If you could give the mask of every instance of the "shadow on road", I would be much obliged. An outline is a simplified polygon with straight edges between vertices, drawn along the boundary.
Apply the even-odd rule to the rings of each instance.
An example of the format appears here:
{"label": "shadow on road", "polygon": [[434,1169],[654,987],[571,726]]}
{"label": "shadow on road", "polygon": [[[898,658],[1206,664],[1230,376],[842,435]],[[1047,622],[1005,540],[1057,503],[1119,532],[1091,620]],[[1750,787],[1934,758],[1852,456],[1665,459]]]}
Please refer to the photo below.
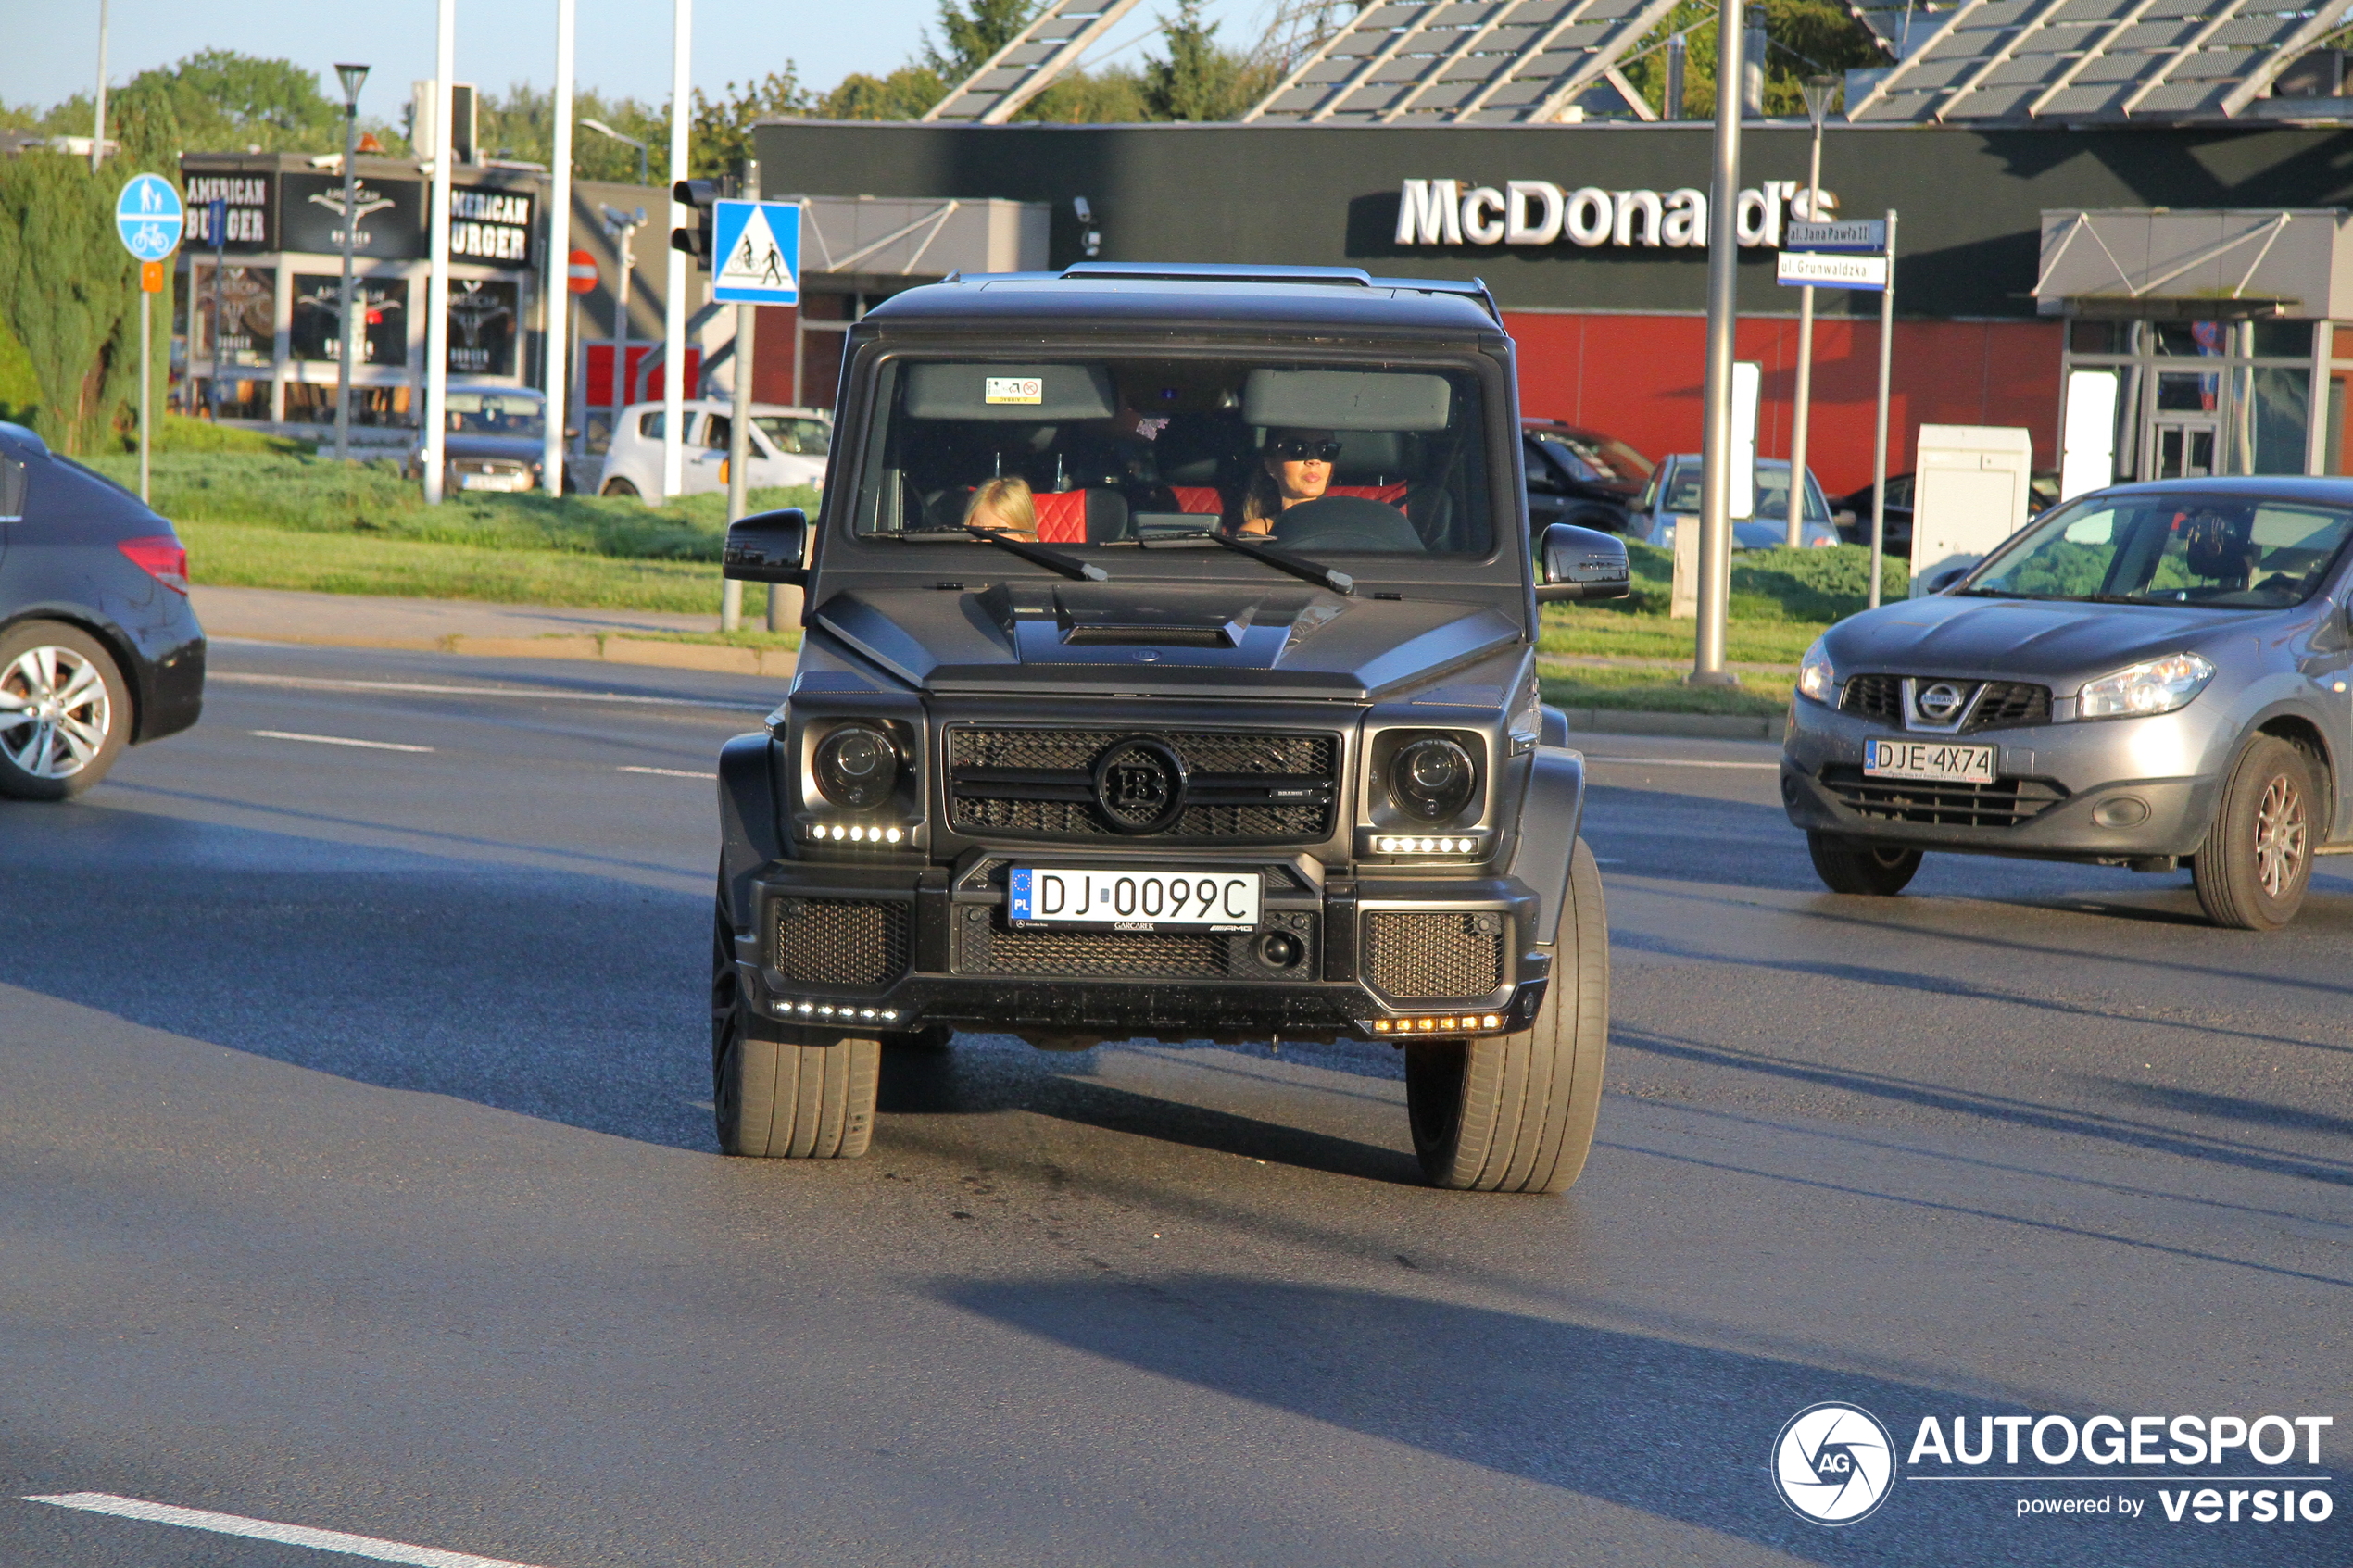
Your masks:
{"label": "shadow on road", "polygon": [[[1789,1416],[1825,1399],[1858,1404],[1888,1425],[1904,1458],[1923,1416],[2021,1413],[1927,1386],[1632,1334],[1379,1291],[1308,1286],[1224,1275],[1189,1275],[1146,1282],[941,1280],[939,1297],[991,1321],[1106,1361],[1255,1405],[1827,1564],[2051,1562],[2243,1563],[2254,1543],[2243,1535],[2166,1524],[2151,1485],[2125,1485],[2080,1462],[2046,1474],[2098,1476],[2107,1486],[1897,1484],[1872,1517],[1839,1530],[1804,1521],[1781,1504],[1768,1471],[1776,1436]],[[2347,1532],[2335,1523],[2263,1532],[2261,1560],[2283,1568],[2339,1561]],[[2101,1491],[2148,1497],[2144,1517],[2016,1518],[2018,1497],[2096,1496]],[[1605,1561],[1610,1553],[1584,1554],[1564,1542],[1561,1562]],[[1790,1326],[1793,1334],[1836,1336],[1829,1322]],[[1597,1519],[1607,1535],[1623,1542],[1625,1524]],[[1311,1450],[1302,1463],[1334,1462]]]}

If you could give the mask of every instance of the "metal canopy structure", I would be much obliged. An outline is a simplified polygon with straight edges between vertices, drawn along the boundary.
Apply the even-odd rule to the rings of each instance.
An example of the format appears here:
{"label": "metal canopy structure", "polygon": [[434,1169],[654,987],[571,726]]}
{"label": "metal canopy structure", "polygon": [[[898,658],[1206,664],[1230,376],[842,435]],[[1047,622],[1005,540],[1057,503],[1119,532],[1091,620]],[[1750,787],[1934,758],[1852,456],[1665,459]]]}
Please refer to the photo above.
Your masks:
{"label": "metal canopy structure", "polygon": [[928,123],[1002,124],[1073,65],[1134,6],[1138,0],[1051,0],[1036,18],[945,98],[920,118]]}
{"label": "metal canopy structure", "polygon": [[1540,124],[1588,117],[1654,119],[1655,115],[1618,69],[1618,60],[1672,11],[1676,0],[1376,0],[1315,51],[1243,118],[1246,122],[1339,125]]}
{"label": "metal canopy structure", "polygon": [[2327,317],[2353,308],[2353,218],[2338,208],[2319,209],[2057,209],[2042,213],[2041,259],[2034,289],[2039,313],[2119,317],[2218,319],[2253,315]]}
{"label": "metal canopy structure", "polygon": [[[1902,59],[1846,106],[1849,120],[1863,122],[2113,122],[2229,119],[2239,117],[2269,91],[2275,77],[2315,43],[2343,25],[2352,3],[2332,0],[2309,10],[2295,0],[1961,0],[1924,36],[1916,24],[1922,13],[1878,6],[1858,14],[1893,45],[1912,44]],[[2332,99],[2283,100],[2312,115],[2336,117]],[[1909,25],[1908,41],[1890,31]]]}

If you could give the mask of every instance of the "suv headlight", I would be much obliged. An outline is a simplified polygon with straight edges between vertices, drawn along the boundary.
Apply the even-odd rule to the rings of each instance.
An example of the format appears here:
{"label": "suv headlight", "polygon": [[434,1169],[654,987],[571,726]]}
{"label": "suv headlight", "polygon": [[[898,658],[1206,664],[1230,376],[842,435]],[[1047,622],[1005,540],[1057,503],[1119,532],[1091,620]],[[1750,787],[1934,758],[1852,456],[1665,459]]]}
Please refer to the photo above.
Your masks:
{"label": "suv headlight", "polygon": [[1798,671],[1796,689],[1801,696],[1826,705],[1831,704],[1836,695],[1837,682],[1834,670],[1821,640],[1817,640],[1805,655]]}
{"label": "suv headlight", "polygon": [[887,733],[864,723],[849,723],[835,728],[820,741],[814,753],[812,771],[821,793],[836,806],[855,809],[870,809],[890,798],[900,769],[897,748]]}
{"label": "suv headlight", "polygon": [[2193,700],[2215,674],[2215,667],[2208,659],[2192,651],[2133,665],[2082,685],[2079,695],[2078,717],[2083,719],[2156,715],[2178,709]]}
{"label": "suv headlight", "polygon": [[1462,745],[1443,736],[1425,736],[1402,746],[1391,760],[1388,774],[1391,797],[1407,814],[1428,822],[1446,822],[1459,815],[1470,802],[1477,780],[1476,765]]}

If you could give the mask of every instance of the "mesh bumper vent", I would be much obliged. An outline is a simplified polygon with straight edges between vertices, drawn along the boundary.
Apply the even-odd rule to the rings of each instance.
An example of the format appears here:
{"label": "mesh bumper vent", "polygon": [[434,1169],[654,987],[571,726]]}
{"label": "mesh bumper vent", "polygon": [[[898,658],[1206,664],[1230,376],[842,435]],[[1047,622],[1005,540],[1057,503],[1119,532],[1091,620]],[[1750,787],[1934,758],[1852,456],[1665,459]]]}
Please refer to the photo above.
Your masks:
{"label": "mesh bumper vent", "polygon": [[[1184,806],[1172,823],[1145,838],[1273,843],[1318,841],[1331,833],[1340,748],[1337,737],[1319,734],[1173,731],[1150,734],[1181,758],[1187,776]],[[1094,837],[1114,835],[1121,828],[1106,820],[1091,771],[1104,752],[1134,736],[1133,731],[959,726],[948,730],[949,791],[952,822],[961,832],[1017,836]]]}
{"label": "mesh bumper vent", "polygon": [[1373,912],[1365,915],[1365,967],[1369,982],[1390,997],[1416,1000],[1461,1000],[1489,996],[1503,983],[1505,921],[1499,913]]}
{"label": "mesh bumper vent", "polygon": [[1855,765],[1832,765],[1822,768],[1819,782],[1839,802],[1860,817],[1938,826],[2007,828],[2031,820],[2068,797],[2062,786],[2039,779],[2003,778],[1991,784],[1944,784],[1869,778]]}
{"label": "mesh bumper vent", "polygon": [[907,968],[909,950],[909,905],[898,902],[807,898],[785,900],[776,906],[775,968],[793,982],[876,988],[897,979]]}

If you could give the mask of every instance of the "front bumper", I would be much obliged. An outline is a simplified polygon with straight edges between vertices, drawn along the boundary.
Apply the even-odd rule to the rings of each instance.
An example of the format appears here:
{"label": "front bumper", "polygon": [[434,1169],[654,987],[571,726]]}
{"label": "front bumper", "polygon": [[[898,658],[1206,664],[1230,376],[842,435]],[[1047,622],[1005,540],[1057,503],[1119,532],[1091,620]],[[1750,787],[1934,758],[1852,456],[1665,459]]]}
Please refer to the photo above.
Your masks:
{"label": "front bumper", "polygon": [[1861,788],[1865,741],[1905,733],[1895,727],[1801,699],[1794,701],[1780,766],[1781,793],[1789,819],[1801,829],[1894,847],[2054,859],[2124,861],[2194,854],[2212,818],[2221,784],[2227,744],[2218,749],[2207,716],[2192,709],[2153,717],[1987,730],[1953,737],[1961,743],[1995,745],[1997,784],[1982,791],[1922,786],[1910,790]]}
{"label": "front bumper", "polygon": [[[1449,1035],[1515,1033],[1531,1024],[1549,979],[1549,955],[1533,944],[1538,897],[1516,879],[1475,876],[1375,881],[1323,876],[1312,859],[1257,862],[1266,879],[1262,922],[1252,933],[1053,931],[1013,927],[1007,920],[1001,871],[1011,862],[1002,853],[977,857],[960,869],[771,862],[751,882],[752,928],[736,934],[738,986],[749,1009],[775,1024],[823,1035],[894,1033],[937,1025],[1058,1038],[1381,1038],[1443,1030]],[[1396,933],[1454,932],[1475,954],[1492,944],[1492,968],[1433,965],[1427,944],[1401,953]],[[1395,988],[1398,979],[1442,981],[1466,972],[1494,982],[1466,996],[1415,996]],[[1287,936],[1298,951],[1290,962],[1269,961],[1260,945],[1272,933]],[[1383,923],[1388,917],[1420,918],[1424,927]],[[1234,869],[1224,859],[1203,870]]]}

